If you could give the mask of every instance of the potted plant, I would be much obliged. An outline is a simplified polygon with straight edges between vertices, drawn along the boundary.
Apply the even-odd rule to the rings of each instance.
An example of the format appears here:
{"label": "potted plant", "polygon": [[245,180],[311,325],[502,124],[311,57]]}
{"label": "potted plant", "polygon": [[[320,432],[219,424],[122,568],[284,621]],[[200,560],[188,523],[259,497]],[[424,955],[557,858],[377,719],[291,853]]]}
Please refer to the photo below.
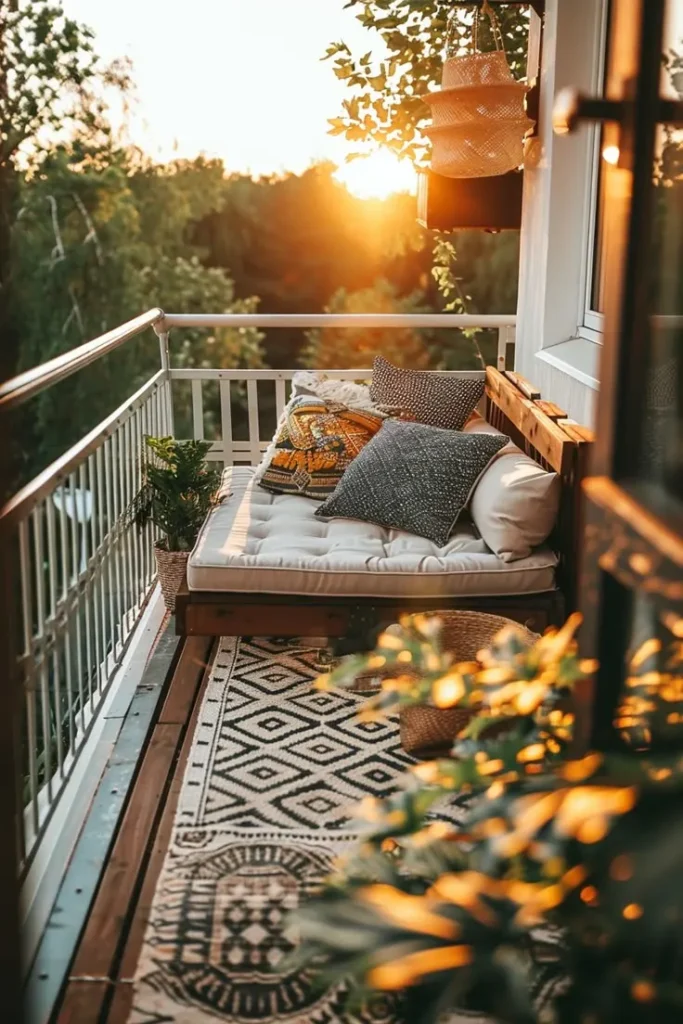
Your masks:
{"label": "potted plant", "polygon": [[150,522],[164,534],[154,545],[159,580],[167,609],[174,613],[176,594],[185,577],[187,560],[208,512],[215,499],[221,476],[220,470],[209,466],[205,460],[212,443],[203,441],[177,441],[170,437],[148,437],[144,440],[153,457],[147,462],[144,472],[144,484],[133,505],[133,519],[140,530]]}

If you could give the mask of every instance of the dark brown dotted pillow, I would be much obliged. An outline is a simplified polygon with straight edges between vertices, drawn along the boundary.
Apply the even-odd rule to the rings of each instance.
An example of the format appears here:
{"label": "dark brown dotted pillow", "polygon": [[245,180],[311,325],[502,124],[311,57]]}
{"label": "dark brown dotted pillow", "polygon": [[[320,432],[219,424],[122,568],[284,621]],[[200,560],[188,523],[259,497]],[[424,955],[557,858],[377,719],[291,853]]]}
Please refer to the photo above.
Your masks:
{"label": "dark brown dotted pillow", "polygon": [[475,378],[461,378],[430,371],[409,370],[396,367],[379,355],[374,361],[371,388],[371,398],[376,405],[394,410],[402,410],[417,422],[447,429],[461,430],[484,394],[484,380]]}

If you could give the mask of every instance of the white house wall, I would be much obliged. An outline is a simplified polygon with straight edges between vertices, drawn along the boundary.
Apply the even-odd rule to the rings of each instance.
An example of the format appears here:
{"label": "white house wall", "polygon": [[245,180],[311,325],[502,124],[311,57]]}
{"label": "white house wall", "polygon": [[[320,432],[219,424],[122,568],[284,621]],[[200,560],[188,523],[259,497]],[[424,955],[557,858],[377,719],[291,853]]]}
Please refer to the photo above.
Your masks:
{"label": "white house wall", "polygon": [[563,88],[571,85],[591,94],[599,89],[602,74],[605,0],[547,0],[542,52],[539,137],[530,144],[525,165],[515,368],[539,388],[545,397],[559,404],[576,422],[593,425],[600,350],[599,337],[584,329],[583,318],[588,270],[588,234],[593,215],[591,207],[596,145],[595,131],[586,126],[570,137],[558,137],[552,133],[552,112],[554,96]]}

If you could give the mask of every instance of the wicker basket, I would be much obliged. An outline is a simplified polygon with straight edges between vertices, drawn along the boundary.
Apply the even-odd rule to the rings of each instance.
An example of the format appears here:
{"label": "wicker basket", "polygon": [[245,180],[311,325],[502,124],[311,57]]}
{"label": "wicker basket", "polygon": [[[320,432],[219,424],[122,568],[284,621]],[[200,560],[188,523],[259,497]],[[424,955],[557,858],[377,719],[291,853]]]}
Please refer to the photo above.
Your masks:
{"label": "wicker basket", "polygon": [[501,48],[488,52],[478,52],[449,57],[444,61],[442,73],[442,90],[448,90],[455,88],[504,85],[516,84],[511,71],[501,42]]}
{"label": "wicker basket", "polygon": [[524,105],[527,86],[521,83],[493,85],[484,90],[477,87],[442,90],[433,92],[424,97],[425,101],[432,109],[432,123],[435,128],[456,126],[461,129],[487,121],[510,121],[524,125],[526,130],[529,124]]}
{"label": "wicker basket", "polygon": [[186,576],[187,563],[189,555],[187,551],[179,552],[166,550],[164,541],[160,541],[155,544],[155,554],[159,581],[167,610],[171,613],[175,613],[175,602],[177,593]]}
{"label": "wicker basket", "polygon": [[497,50],[489,52],[478,52],[478,35],[479,13],[475,14],[473,52],[461,54],[459,37],[453,30],[457,24],[457,17],[449,25],[447,41],[447,56],[443,66],[441,90],[427,94],[423,99],[432,108],[433,128],[427,131],[433,146],[432,169],[435,173],[452,178],[475,178],[498,176],[517,169],[524,160],[524,137],[533,125],[525,110],[526,85],[515,80],[508,64],[497,19],[492,9],[485,5],[492,27]]}
{"label": "wicker basket", "polygon": [[435,173],[454,178],[480,178],[504,174],[518,167],[522,163],[524,155],[524,134],[527,127],[517,121],[500,121],[487,124],[471,124],[465,128],[445,126],[428,129],[426,133],[432,140],[433,145],[431,166]]}
{"label": "wicker basket", "polygon": [[[400,733],[402,746],[407,753],[422,758],[442,756],[449,752],[455,738],[477,713],[476,709],[458,707],[443,709],[422,705],[402,708],[400,712]],[[489,646],[496,634],[506,627],[513,627],[517,629],[523,642],[531,646],[539,636],[518,623],[504,617],[484,613],[461,611],[446,611],[436,613],[443,622],[442,643],[444,649],[453,653],[457,661],[473,661],[480,650]]]}

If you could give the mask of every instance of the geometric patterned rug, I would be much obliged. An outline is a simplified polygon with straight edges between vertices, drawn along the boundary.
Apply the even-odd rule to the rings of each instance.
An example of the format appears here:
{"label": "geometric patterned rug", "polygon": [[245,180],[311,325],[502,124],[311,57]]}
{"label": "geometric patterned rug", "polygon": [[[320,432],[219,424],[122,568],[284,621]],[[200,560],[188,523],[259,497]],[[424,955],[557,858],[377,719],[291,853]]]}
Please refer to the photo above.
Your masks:
{"label": "geometric patterned rug", "polygon": [[368,794],[384,797],[398,789],[398,780],[412,761],[400,748],[397,720],[360,723],[357,714],[367,695],[346,691],[320,692],[311,685],[321,672],[315,665],[317,652],[281,640],[224,638],[220,642],[200,712],[181,791],[170,847],[160,876],[138,968],[130,1024],[211,1024],[221,1021],[242,1024],[334,1024],[355,1021],[389,1024],[399,1019],[395,1002],[381,998],[361,1018],[343,1013],[344,989],[322,992],[310,972],[301,970],[289,975],[278,972],[278,964],[295,946],[285,926],[290,911],[314,892],[343,848],[358,839],[352,823],[355,806]]}
{"label": "geometric patterned rug", "polygon": [[[296,944],[286,925],[289,912],[314,893],[340,852],[358,839],[353,820],[355,806],[368,794],[383,798],[394,792],[411,760],[400,748],[397,717],[362,723],[357,714],[368,695],[351,691],[318,692],[311,684],[318,675],[316,652],[286,640],[224,638],[220,641],[200,712],[182,787],[170,844],[157,887],[138,968],[130,1024],[398,1024],[405,1019],[397,999],[380,997],[359,1015],[345,1013],[345,988],[322,991],[310,970],[278,970]],[[536,955],[538,996],[543,1004],[556,984],[556,970],[546,976],[542,941]],[[460,1011],[448,1020],[469,1023],[482,1018]],[[553,960],[557,944],[552,939],[546,951]]]}

